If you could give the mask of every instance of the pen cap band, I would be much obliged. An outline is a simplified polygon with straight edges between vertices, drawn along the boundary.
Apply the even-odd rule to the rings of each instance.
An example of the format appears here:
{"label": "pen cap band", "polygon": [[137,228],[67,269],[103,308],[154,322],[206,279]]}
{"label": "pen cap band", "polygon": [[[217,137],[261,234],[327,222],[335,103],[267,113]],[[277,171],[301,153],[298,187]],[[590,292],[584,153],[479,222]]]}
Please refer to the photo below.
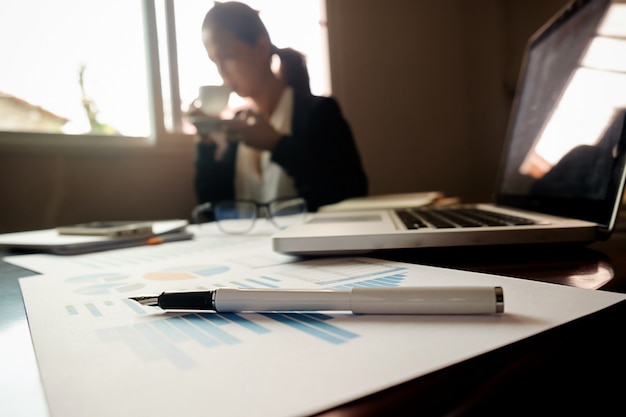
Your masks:
{"label": "pen cap band", "polygon": [[356,314],[490,314],[503,312],[503,293],[501,287],[466,287],[430,287],[400,288],[352,288],[351,309]]}

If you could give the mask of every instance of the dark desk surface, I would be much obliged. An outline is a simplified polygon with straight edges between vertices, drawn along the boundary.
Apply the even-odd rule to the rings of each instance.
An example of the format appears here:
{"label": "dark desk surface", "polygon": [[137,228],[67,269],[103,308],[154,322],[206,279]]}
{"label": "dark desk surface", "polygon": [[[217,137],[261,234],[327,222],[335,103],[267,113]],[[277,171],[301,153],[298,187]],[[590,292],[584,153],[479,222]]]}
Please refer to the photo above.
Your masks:
{"label": "dark desk surface", "polygon": [[[518,415],[626,415],[626,402],[622,390],[626,373],[626,342],[623,337],[626,327],[626,302],[543,333],[320,414],[326,417],[394,415],[442,415],[451,416]],[[406,251],[395,251],[378,255],[386,259],[484,272],[592,289],[599,289],[626,293],[626,216],[610,240],[585,246],[511,247]],[[19,392],[0,394],[0,404],[5,396],[17,397],[23,393],[24,400],[9,398],[9,414],[5,414],[7,404],[0,405],[0,415],[25,416],[46,416],[44,402],[36,370],[17,278],[31,273],[0,261],[0,354],[10,354],[3,345],[8,339],[23,346],[9,372],[28,367],[17,379]],[[6,375],[0,376],[0,388],[7,382]]]}

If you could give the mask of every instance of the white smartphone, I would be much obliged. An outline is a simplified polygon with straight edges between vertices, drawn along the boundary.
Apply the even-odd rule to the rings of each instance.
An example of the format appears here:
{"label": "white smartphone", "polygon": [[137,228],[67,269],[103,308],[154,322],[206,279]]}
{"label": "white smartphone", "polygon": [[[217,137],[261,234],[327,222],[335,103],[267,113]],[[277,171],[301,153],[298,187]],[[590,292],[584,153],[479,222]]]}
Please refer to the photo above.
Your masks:
{"label": "white smartphone", "polygon": [[152,222],[134,221],[96,221],[92,222],[78,224],[58,227],[56,229],[59,234],[72,235],[82,235],[105,236],[115,237],[124,236],[140,236],[152,234]]}

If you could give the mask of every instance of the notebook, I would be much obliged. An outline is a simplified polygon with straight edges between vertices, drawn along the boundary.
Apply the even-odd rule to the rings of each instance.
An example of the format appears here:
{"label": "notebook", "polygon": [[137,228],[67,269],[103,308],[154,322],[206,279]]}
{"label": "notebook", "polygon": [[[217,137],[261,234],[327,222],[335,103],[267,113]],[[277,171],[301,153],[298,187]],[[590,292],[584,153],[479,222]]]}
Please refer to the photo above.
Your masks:
{"label": "notebook", "polygon": [[[425,208],[426,214],[416,214],[406,209],[395,209],[312,213],[307,221],[276,233],[272,238],[274,250],[281,253],[301,255],[318,255],[360,253],[386,249],[568,242],[588,243],[608,238],[614,226],[622,199],[625,178],[626,138],[624,118],[626,114],[626,67],[624,59],[616,60],[626,49],[626,28],[624,4],[612,4],[607,0],[588,0],[569,3],[528,40],[493,198],[489,203],[462,206]],[[462,209],[466,211],[453,213],[452,227],[436,227],[444,216],[443,209]],[[491,213],[482,217],[482,222],[471,223],[477,209]],[[509,216],[502,220],[494,218],[499,215]]]}

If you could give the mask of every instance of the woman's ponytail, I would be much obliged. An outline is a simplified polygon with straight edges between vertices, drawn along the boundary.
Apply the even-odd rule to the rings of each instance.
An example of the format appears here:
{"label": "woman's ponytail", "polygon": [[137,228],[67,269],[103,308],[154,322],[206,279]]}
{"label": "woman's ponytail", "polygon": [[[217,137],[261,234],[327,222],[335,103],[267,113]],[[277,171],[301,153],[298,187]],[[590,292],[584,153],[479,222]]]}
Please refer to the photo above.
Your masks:
{"label": "woman's ponytail", "polygon": [[296,92],[307,95],[311,95],[310,84],[310,80],[305,58],[303,54],[291,48],[275,48],[274,52],[277,54],[280,59],[280,64],[279,75],[287,85],[291,86]]}

